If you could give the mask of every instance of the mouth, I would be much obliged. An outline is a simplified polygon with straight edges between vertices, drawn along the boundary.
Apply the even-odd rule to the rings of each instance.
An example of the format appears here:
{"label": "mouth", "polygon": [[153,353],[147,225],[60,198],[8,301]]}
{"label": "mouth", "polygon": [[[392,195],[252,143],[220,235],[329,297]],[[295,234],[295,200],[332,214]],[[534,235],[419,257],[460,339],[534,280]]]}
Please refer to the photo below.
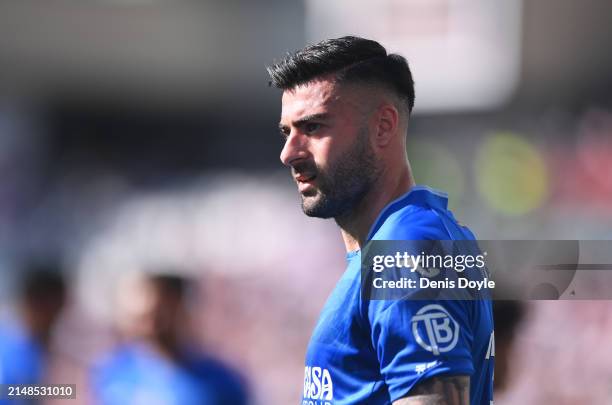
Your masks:
{"label": "mouth", "polygon": [[303,183],[310,182],[316,178],[316,175],[314,174],[299,174],[294,177],[297,183]]}
{"label": "mouth", "polygon": [[314,174],[299,174],[294,177],[294,178],[298,186],[298,188],[300,192],[304,192],[308,189],[313,187],[315,181],[317,176]]}

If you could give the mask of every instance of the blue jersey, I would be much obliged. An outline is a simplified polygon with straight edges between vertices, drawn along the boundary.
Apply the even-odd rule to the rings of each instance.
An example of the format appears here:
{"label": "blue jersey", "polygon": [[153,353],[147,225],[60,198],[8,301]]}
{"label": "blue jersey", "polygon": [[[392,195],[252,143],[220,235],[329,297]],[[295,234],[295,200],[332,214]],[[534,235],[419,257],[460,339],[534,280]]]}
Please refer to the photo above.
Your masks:
{"label": "blue jersey", "polygon": [[[347,254],[348,267],[325,304],[307,350],[302,405],[389,404],[407,395],[416,384],[436,375],[467,375],[471,376],[470,403],[476,405],[489,405],[492,401],[494,340],[491,300],[440,301],[410,300],[364,300],[361,294],[361,252],[357,251]],[[446,194],[425,187],[417,186],[384,208],[372,228],[367,240],[474,240],[474,235],[465,227],[459,225],[447,207]]]}
{"label": "blue jersey", "polygon": [[[0,325],[0,384],[40,384],[42,379],[44,368],[46,362],[45,355],[43,348],[40,344],[31,334],[23,323],[16,317],[11,316],[9,319],[3,319]],[[10,404],[11,405],[18,405],[30,403],[30,400],[22,399],[18,399],[0,398],[0,405]]]}
{"label": "blue jersey", "polygon": [[153,351],[145,345],[131,342],[108,355],[97,364],[92,373],[92,390],[96,404],[107,405],[139,404],[192,405],[222,405],[226,404],[247,405],[247,392],[241,376],[217,360],[194,352],[186,351],[180,360],[174,361],[165,358]]}

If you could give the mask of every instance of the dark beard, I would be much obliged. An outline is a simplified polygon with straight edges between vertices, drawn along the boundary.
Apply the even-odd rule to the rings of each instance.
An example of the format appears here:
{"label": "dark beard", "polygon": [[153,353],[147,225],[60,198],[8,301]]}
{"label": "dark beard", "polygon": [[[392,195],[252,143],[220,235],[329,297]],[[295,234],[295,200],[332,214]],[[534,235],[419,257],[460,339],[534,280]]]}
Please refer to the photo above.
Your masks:
{"label": "dark beard", "polygon": [[379,173],[374,152],[369,144],[367,128],[363,128],[358,134],[353,148],[349,149],[342,155],[326,171],[316,168],[317,184],[316,190],[302,195],[302,210],[307,216],[322,218],[338,218],[351,212],[370,190],[379,177]]}

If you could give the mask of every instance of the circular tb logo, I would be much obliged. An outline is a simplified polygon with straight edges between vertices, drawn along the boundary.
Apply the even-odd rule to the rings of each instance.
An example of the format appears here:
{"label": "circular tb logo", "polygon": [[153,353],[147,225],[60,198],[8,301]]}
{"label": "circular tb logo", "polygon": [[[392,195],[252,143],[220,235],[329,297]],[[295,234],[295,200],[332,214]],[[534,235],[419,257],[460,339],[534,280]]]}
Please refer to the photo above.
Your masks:
{"label": "circular tb logo", "polygon": [[456,346],[459,335],[459,325],[441,305],[435,304],[431,304],[423,307],[412,317],[412,331],[416,341],[422,348],[438,356],[441,353],[450,351]]}

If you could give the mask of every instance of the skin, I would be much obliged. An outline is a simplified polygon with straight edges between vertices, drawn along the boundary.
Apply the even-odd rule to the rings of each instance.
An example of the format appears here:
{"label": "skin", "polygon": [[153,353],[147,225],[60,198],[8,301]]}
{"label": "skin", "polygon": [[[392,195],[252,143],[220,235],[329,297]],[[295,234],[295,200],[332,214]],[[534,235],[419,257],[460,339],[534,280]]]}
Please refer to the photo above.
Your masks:
{"label": "skin", "polygon": [[[347,252],[361,249],[376,218],[385,206],[410,190],[414,183],[410,166],[406,154],[406,137],[409,113],[399,98],[386,89],[362,84],[338,84],[333,75],[326,75],[283,92],[281,117],[279,127],[285,143],[280,155],[280,161],[291,169],[301,197],[303,211],[310,216],[334,219],[340,228]],[[408,396],[395,401],[393,405],[456,405],[469,403],[469,376],[442,376],[428,379],[411,390]]]}
{"label": "skin", "polygon": [[183,297],[170,290],[160,282],[146,278],[126,279],[121,292],[130,297],[130,300],[121,306],[121,328],[127,340],[137,340],[146,344],[160,355],[174,361],[180,359],[188,333],[189,320],[187,307]]}
{"label": "skin", "polygon": [[[396,97],[381,89],[363,85],[338,85],[332,76],[326,76],[283,92],[281,117],[279,128],[286,141],[280,156],[282,163],[291,168],[302,199],[302,207],[307,215],[322,217],[333,217],[340,227],[347,252],[361,248],[378,213],[390,202],[407,192],[414,184],[405,151],[405,137],[408,119]],[[336,195],[341,201],[334,201],[330,210],[321,214],[316,211],[317,205],[324,202],[329,193]],[[353,174],[334,182],[338,167]],[[327,187],[329,182],[335,183],[330,191]],[[364,160],[367,164],[365,168],[359,166]]]}
{"label": "skin", "polygon": [[442,376],[428,379],[414,387],[408,396],[393,402],[393,405],[470,405],[469,395],[470,376]]}

